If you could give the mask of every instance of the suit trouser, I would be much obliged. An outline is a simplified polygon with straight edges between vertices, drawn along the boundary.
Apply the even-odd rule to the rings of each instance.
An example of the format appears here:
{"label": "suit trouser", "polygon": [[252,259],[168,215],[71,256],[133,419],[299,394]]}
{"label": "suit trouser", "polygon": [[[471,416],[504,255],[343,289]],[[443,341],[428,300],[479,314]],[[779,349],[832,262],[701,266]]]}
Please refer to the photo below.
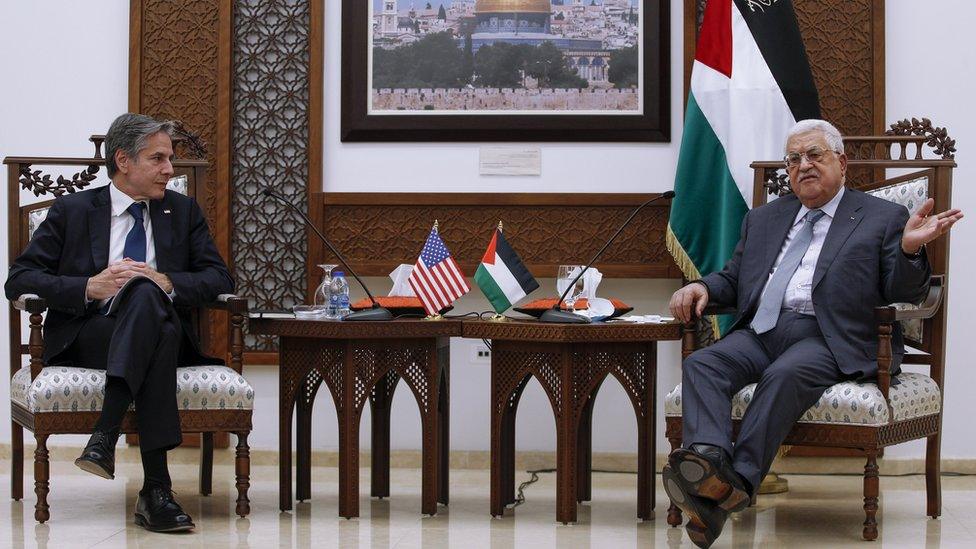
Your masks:
{"label": "suit trouser", "polygon": [[177,375],[176,371],[182,336],[180,320],[169,298],[151,281],[136,281],[117,299],[121,299],[117,310],[111,315],[96,314],[91,316],[82,328],[66,354],[78,366],[106,370],[107,375],[123,378],[129,387],[135,403],[141,451],[172,448],[180,444],[182,438],[176,397]]}
{"label": "suit trouser", "polygon": [[[759,336],[749,328],[736,330],[714,344],[689,356],[683,363],[682,378],[683,445],[687,447],[696,443],[708,444],[724,448],[733,457],[733,467],[755,490],[767,472],[781,444],[793,425],[820,397],[827,388],[849,377],[840,370],[820,331],[815,317],[784,310],[773,330]],[[739,436],[733,447],[732,440],[731,400],[736,393],[751,383],[758,384],[742,420]]]}

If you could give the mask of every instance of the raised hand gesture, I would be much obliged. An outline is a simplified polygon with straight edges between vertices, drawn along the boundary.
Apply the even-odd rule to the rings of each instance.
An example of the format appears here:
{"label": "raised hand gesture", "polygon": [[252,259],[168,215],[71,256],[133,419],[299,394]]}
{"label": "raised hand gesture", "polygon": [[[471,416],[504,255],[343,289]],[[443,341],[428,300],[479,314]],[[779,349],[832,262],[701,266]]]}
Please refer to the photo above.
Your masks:
{"label": "raised hand gesture", "polygon": [[930,215],[934,205],[934,200],[930,197],[907,222],[903,233],[902,248],[906,254],[916,254],[923,245],[934,240],[949,231],[952,225],[964,216],[960,209],[951,209],[935,215]]}

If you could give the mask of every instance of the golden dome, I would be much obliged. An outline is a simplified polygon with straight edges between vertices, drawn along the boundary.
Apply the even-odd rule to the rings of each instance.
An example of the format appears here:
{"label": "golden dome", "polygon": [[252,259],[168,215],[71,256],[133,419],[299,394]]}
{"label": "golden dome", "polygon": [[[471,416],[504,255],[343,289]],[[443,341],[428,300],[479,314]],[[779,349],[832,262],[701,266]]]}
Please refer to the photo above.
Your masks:
{"label": "golden dome", "polygon": [[551,4],[550,0],[476,0],[475,13],[543,13],[547,14],[551,13]]}

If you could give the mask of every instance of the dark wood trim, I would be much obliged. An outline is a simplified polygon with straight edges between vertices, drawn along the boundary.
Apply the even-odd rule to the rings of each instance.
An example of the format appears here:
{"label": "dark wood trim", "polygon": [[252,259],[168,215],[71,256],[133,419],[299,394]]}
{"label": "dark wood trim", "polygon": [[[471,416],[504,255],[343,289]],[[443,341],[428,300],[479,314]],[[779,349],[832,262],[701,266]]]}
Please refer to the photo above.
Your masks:
{"label": "dark wood trim", "polygon": [[323,0],[310,0],[309,58],[308,91],[308,126],[309,130],[307,154],[308,162],[308,180],[307,184],[309,193],[323,191],[323,151],[324,117],[324,27],[325,16]]}
{"label": "dark wood trim", "polygon": [[279,354],[276,352],[246,352],[244,355],[244,365],[278,365],[279,361]]}
{"label": "dark wood trim", "polygon": [[[872,36],[873,60],[873,83],[874,99],[873,103],[874,115],[873,119],[874,133],[880,135],[886,131],[886,71],[885,28],[885,0],[872,0],[872,15],[873,15],[871,32]],[[883,179],[884,173],[876,174],[878,179]]]}
{"label": "dark wood trim", "polygon": [[142,57],[142,23],[143,15],[142,0],[130,0],[129,51],[129,74],[128,107],[130,112],[140,112],[141,101]]}
{"label": "dark wood trim", "polygon": [[[232,99],[232,82],[233,0],[220,0],[218,7],[218,44],[217,67],[216,142],[214,157],[216,180],[214,197],[216,202],[215,217],[211,230],[216,245],[233,275],[234,269],[231,242],[232,238],[231,207],[233,189],[231,179]],[[215,356],[224,358],[230,364],[230,345],[227,337],[220,337],[229,333],[229,318],[226,312],[211,312],[206,313],[207,318],[214,326],[208,331],[214,335],[209,349]],[[218,442],[220,448],[227,447],[227,442],[222,439]]]}

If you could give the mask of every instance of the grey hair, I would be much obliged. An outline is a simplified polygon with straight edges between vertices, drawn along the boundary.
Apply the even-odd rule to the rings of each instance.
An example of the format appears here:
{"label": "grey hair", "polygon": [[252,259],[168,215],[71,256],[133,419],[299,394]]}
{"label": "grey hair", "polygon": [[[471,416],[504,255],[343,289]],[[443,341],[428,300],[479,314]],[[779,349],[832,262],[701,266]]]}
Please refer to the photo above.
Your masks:
{"label": "grey hair", "polygon": [[822,132],[829,147],[834,151],[838,153],[844,153],[844,146],[843,137],[839,130],[833,125],[825,120],[815,119],[806,119],[798,122],[791,128],[787,135],[787,143],[795,136],[815,131]]}
{"label": "grey hair", "polygon": [[146,148],[149,137],[162,131],[172,138],[175,130],[175,124],[170,121],[159,121],[145,115],[132,113],[126,113],[117,117],[111,125],[106,135],[105,144],[105,155],[108,177],[113,178],[119,169],[115,160],[116,151],[123,150],[130,159],[136,160],[139,152]]}

